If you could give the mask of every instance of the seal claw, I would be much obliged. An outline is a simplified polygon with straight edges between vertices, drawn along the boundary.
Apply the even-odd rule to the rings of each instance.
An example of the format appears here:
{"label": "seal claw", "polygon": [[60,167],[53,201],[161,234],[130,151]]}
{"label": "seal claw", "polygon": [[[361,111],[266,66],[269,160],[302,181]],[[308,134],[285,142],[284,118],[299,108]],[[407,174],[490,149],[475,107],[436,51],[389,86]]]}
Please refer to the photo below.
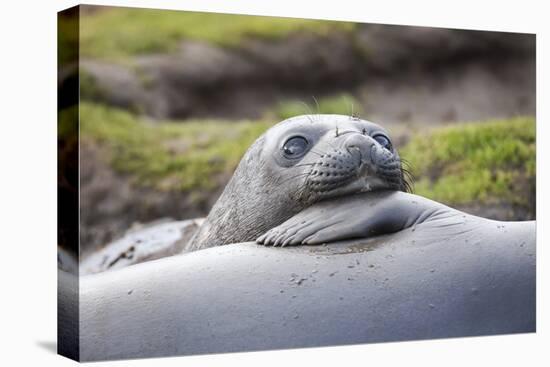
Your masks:
{"label": "seal claw", "polygon": [[266,234],[264,234],[262,235],[256,239],[256,243],[260,244],[264,244],[264,239],[265,241]]}
{"label": "seal claw", "polygon": [[270,231],[269,233],[268,231],[268,236],[264,242],[273,246],[277,246],[276,245],[274,241],[277,234],[277,232],[275,231]]}
{"label": "seal claw", "polygon": [[282,245],[284,247],[290,244],[291,244],[291,242],[294,237],[292,236],[291,236],[286,239],[285,240]]}
{"label": "seal claw", "polygon": [[274,243],[273,245],[276,246],[281,246],[282,248],[282,243],[281,243],[283,238],[282,235],[283,234],[280,234],[275,238]]}

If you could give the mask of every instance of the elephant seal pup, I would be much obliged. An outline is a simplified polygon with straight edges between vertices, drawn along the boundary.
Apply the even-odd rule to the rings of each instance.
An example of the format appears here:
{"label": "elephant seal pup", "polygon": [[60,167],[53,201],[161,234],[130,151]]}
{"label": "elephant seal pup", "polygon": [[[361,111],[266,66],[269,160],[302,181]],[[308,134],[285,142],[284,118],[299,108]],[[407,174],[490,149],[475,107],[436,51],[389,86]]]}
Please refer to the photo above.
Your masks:
{"label": "elephant seal pup", "polygon": [[190,251],[238,242],[252,241],[269,230],[281,224],[299,212],[317,202],[327,199],[378,190],[393,190],[408,191],[409,187],[398,155],[387,132],[377,124],[354,117],[339,115],[302,115],[285,120],[272,127],[255,141],[242,158],[234,174],[202,225],[184,251]]}

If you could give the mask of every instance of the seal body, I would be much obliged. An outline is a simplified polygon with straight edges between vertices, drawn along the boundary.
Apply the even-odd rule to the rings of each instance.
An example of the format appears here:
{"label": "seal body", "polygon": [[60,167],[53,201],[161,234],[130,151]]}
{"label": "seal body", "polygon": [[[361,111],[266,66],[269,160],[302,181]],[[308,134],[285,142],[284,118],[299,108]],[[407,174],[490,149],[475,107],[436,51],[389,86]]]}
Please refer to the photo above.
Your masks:
{"label": "seal body", "polygon": [[388,133],[380,126],[369,121],[342,115],[303,115],[286,120],[274,126],[254,142],[245,154],[231,179],[202,226],[186,248],[189,251],[226,244],[254,240],[267,231],[277,226],[314,203],[330,198],[377,190],[406,190],[407,186],[398,153],[394,148]]}
{"label": "seal body", "polygon": [[[273,249],[249,243],[221,246],[135,265],[122,269],[81,277],[79,298],[66,294],[74,287],[69,274],[60,272],[60,287],[65,290],[58,302],[70,311],[71,300],[80,302],[79,324],[80,358],[87,361],[96,360],[247,351],[470,336],[533,332],[536,326],[536,235],[534,222],[500,222],[472,216],[415,195],[387,191],[360,194],[317,203],[296,216],[318,215],[323,220],[344,215],[345,220],[335,230],[350,233],[356,225],[365,226],[364,218],[384,219],[370,228],[393,230],[387,224],[410,228],[388,235],[329,243],[325,246],[298,246]],[[319,215],[324,209],[332,211],[332,215]],[[59,314],[61,319],[70,317],[71,312]],[[61,328],[60,333],[71,332]]]}
{"label": "seal body", "polygon": [[[532,332],[536,330],[536,235],[534,222],[500,222],[472,216],[424,198],[403,192],[406,188],[397,154],[381,128],[366,121],[327,115],[314,118],[301,117],[276,125],[254,143],[245,155],[225,190],[192,242],[192,249],[213,248],[84,277],[79,284],[80,297],[73,297],[75,276],[59,271],[61,324],[68,325],[78,303],[80,328],[61,328],[61,337],[79,341],[77,347],[82,361],[244,351]],[[264,245],[313,244],[331,242],[326,246],[303,246],[274,250],[249,243],[235,243],[255,239]]]}

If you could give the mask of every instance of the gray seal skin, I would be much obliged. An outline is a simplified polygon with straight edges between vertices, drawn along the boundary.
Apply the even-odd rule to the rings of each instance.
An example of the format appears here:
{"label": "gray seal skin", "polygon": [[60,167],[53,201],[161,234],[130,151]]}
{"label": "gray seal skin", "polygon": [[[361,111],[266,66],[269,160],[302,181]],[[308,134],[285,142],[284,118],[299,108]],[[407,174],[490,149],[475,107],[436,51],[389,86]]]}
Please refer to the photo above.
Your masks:
{"label": "gray seal skin", "polygon": [[408,186],[398,153],[394,148],[387,132],[379,125],[354,117],[339,115],[305,115],[287,119],[271,128],[254,142],[245,154],[228,184],[201,227],[185,250],[190,251],[232,243],[250,241],[282,223],[304,209],[319,201],[358,193],[384,189],[406,191]]}
{"label": "gray seal skin", "polygon": [[[249,242],[215,247],[135,265],[122,269],[81,277],[79,305],[80,356],[81,360],[96,360],[247,351],[487,335],[534,332],[536,327],[535,222],[499,222],[469,215],[424,198],[407,193],[385,191],[364,193],[317,203],[294,217],[297,223],[313,219],[325,221],[328,229],[299,232],[307,238],[310,232],[325,239],[343,231],[330,229],[340,218],[329,219],[322,211],[356,212],[345,217],[346,232],[359,235],[398,230],[391,234],[312,246],[266,247]],[[293,228],[292,220],[273,233]],[[62,298],[59,303],[63,305],[68,301]]]}

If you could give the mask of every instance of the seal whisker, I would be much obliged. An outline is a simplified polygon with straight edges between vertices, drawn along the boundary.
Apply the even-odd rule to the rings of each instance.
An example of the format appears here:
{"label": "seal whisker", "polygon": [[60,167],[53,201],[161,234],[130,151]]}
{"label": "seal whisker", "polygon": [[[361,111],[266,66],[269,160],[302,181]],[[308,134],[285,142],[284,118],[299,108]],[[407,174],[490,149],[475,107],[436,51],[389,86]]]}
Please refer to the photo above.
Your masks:
{"label": "seal whisker", "polygon": [[403,164],[409,168],[412,168],[412,164],[407,160],[408,159],[402,158],[400,156],[399,161],[402,165]]}
{"label": "seal whisker", "polygon": [[316,98],[314,98],[316,97],[312,95],[312,99],[313,99],[316,105],[317,109],[317,115],[320,115],[321,114],[320,109],[319,103],[318,102]]}
{"label": "seal whisker", "polygon": [[405,168],[401,168],[402,173],[409,179],[412,181],[416,180],[415,179],[414,175],[409,169]]}
{"label": "seal whisker", "polygon": [[402,175],[402,174],[401,170],[393,170],[390,172],[380,172],[380,176],[385,178],[392,179],[398,178],[401,179]]}
{"label": "seal whisker", "polygon": [[297,198],[300,200],[304,201],[303,198],[304,195],[308,186],[309,186],[309,178],[312,173],[312,170],[309,170],[309,172],[307,172],[307,175],[303,181],[303,183],[298,187],[297,192]]}
{"label": "seal whisker", "polygon": [[413,173],[411,172],[413,168],[411,163],[406,159],[400,157],[399,160],[401,167],[402,178],[404,190],[406,192],[413,193],[414,191],[414,186],[415,178]]}
{"label": "seal whisker", "polygon": [[402,179],[402,183],[405,189],[405,192],[412,193],[414,192],[414,176],[406,169],[402,169],[402,175],[403,173]]}
{"label": "seal whisker", "polygon": [[299,178],[300,177],[305,176],[309,174],[309,172],[307,173],[302,173],[288,178],[281,182],[279,182],[277,183],[281,185],[293,179]]}
{"label": "seal whisker", "polygon": [[327,152],[322,152],[320,153],[312,149],[310,149],[310,153],[311,152],[320,156],[321,157],[323,157],[326,153]]}
{"label": "seal whisker", "polygon": [[304,180],[302,184],[303,185],[300,185],[297,191],[297,198],[304,201],[303,198],[304,195],[309,184],[309,180],[308,179],[311,174],[311,170],[310,172],[308,172],[307,176]]}
{"label": "seal whisker", "polygon": [[[333,151],[338,151],[338,149],[328,141],[327,140],[327,144],[333,149],[335,150]],[[337,131],[338,133],[338,128]]]}
{"label": "seal whisker", "polygon": [[408,175],[411,179],[414,179],[414,174],[407,168],[403,168],[402,166],[401,170],[404,174]]}
{"label": "seal whisker", "polygon": [[403,162],[399,162],[402,168],[408,169],[412,169],[411,165],[408,163]]}
{"label": "seal whisker", "polygon": [[352,99],[346,98],[347,101],[350,107],[351,112],[350,117],[351,120],[358,120],[360,119],[359,115],[356,114],[354,110],[354,104]]}
{"label": "seal whisker", "polygon": [[308,114],[307,116],[309,120],[313,123],[315,123],[314,122],[311,116],[313,115],[312,111],[309,105],[303,101],[299,101],[299,103],[305,107],[306,111]]}
{"label": "seal whisker", "polygon": [[411,184],[405,180],[403,180],[402,185],[404,187],[401,189],[405,192],[409,193],[413,193],[413,187],[411,187]]}
{"label": "seal whisker", "polygon": [[291,167],[289,168],[294,168],[308,166],[313,166],[317,164],[318,163],[314,162],[312,163],[308,163],[298,164]]}

